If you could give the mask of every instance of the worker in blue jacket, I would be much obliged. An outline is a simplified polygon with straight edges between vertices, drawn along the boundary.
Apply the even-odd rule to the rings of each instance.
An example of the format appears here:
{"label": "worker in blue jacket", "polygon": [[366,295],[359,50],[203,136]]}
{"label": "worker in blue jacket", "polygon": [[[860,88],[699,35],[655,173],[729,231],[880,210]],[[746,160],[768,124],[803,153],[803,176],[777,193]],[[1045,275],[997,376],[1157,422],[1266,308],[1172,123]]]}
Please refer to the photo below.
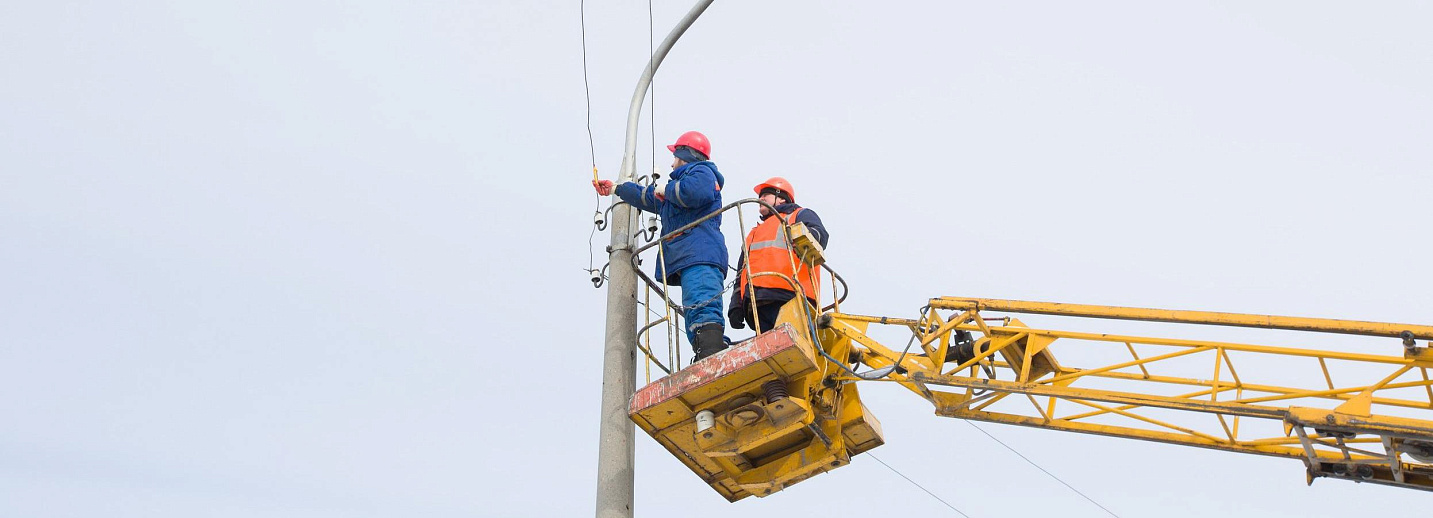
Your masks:
{"label": "worker in blue jacket", "polygon": [[[662,245],[656,268],[657,278],[681,287],[687,338],[695,354],[695,362],[726,348],[722,310],[723,285],[728,265],[728,253],[720,230],[721,216],[717,215],[678,235],[669,237]],[[721,190],[725,179],[709,159],[711,146],[706,136],[696,131],[683,133],[668,149],[674,154],[673,171],[665,188],[659,191],[655,185],[644,186],[631,181],[615,186],[611,180],[595,180],[594,185],[599,195],[616,194],[624,201],[641,210],[660,214],[663,236],[722,208]]]}

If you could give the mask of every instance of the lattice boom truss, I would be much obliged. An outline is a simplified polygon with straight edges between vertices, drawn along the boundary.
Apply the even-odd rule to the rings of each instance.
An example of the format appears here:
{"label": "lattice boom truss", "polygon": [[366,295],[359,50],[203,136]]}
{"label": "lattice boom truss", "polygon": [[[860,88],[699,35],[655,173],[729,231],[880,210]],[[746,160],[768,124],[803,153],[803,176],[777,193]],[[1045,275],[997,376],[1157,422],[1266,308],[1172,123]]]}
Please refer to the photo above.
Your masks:
{"label": "lattice boom truss", "polygon": [[[1433,339],[1433,327],[1368,322],[964,298],[936,298],[917,320],[830,313],[821,319],[822,341],[850,341],[857,360],[875,369],[901,363],[889,378],[927,399],[942,416],[1153,441],[1261,455],[1295,458],[1305,462],[1309,482],[1320,476],[1433,491],[1433,383],[1429,376],[1433,353],[1416,341]],[[1015,318],[986,319],[981,313],[990,311],[1263,328],[1386,337],[1396,354],[1383,355],[1195,340],[1140,337],[1031,328]],[[916,344],[906,356],[866,334],[872,324],[908,328]],[[1348,383],[1344,378],[1364,379],[1362,383]]]}

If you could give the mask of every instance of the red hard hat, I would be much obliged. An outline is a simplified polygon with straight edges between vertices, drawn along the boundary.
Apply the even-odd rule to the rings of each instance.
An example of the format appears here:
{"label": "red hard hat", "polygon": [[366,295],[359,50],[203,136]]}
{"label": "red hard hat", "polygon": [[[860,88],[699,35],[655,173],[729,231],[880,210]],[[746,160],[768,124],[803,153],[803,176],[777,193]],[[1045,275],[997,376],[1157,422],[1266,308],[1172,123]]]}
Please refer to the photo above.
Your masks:
{"label": "red hard hat", "polygon": [[674,152],[677,146],[687,146],[692,148],[707,157],[711,157],[711,145],[707,137],[702,133],[695,131],[688,131],[680,136],[673,145],[666,146],[670,151]]}
{"label": "red hard hat", "polygon": [[759,196],[763,190],[767,188],[772,188],[780,190],[786,193],[788,201],[795,202],[794,189],[788,181],[781,177],[773,177],[753,188]]}

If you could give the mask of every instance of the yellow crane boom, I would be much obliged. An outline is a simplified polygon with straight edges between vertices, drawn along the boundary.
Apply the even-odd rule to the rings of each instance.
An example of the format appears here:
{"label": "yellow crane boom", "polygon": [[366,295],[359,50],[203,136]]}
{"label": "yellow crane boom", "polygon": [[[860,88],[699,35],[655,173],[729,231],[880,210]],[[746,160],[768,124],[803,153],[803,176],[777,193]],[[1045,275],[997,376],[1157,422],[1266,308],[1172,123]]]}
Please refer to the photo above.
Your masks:
{"label": "yellow crane boom", "polygon": [[[969,298],[933,298],[916,318],[857,315],[832,310],[815,318],[815,309],[795,300],[784,307],[776,329],[644,387],[633,397],[630,414],[637,424],[729,500],[768,495],[807,478],[848,464],[851,457],[884,444],[879,424],[859,399],[856,383],[897,383],[928,401],[940,416],[1142,440],[1301,460],[1309,482],[1324,477],[1433,491],[1433,352],[1416,344],[1433,338],[1433,327],[1373,322]],[[1148,321],[1190,325],[1233,326],[1378,337],[1389,341],[1380,351],[1360,352],[1084,332],[1030,326],[1010,314]],[[884,328],[910,338],[902,350],[872,338]]]}
{"label": "yellow crane boom", "polygon": [[[941,416],[1125,438],[1301,460],[1309,482],[1324,477],[1433,491],[1433,352],[1426,346],[1433,337],[1433,326],[1358,321],[954,297],[932,298],[914,319],[841,313],[842,295],[821,311],[798,296],[781,309],[776,328],[675,372],[654,359],[650,345],[637,348],[670,375],[639,389],[629,401],[629,418],[729,501],[768,495],[803,480],[849,464],[852,457],[885,444],[881,427],[856,390],[860,383],[897,383],[928,401]],[[1249,344],[1185,338],[1150,337],[1067,330],[1046,321],[1068,323],[1071,318],[1156,322],[1185,326],[1229,326],[1294,331],[1307,336],[1352,335],[1375,341],[1368,351]],[[819,265],[841,282],[822,257],[824,252],[787,225],[788,247],[813,271]],[[747,271],[750,276],[776,275],[801,293],[800,283],[777,273]],[[895,348],[874,337],[895,335],[907,342]],[[652,290],[662,294],[662,286],[635,270]],[[1012,315],[1030,315],[1041,325],[1031,326]],[[670,316],[648,323],[643,332],[662,322],[672,323]],[[661,239],[637,249],[638,253],[661,243]]]}
{"label": "yellow crane boom", "polygon": [[[1433,491],[1433,386],[1427,371],[1433,364],[1433,353],[1415,342],[1433,337],[1433,327],[1370,322],[966,298],[936,298],[917,320],[829,313],[821,321],[833,342],[852,341],[862,363],[876,368],[901,363],[889,377],[930,401],[941,416],[1153,441],[1254,454],[1303,460],[1310,482],[1317,477],[1332,477]],[[1033,328],[1014,318],[986,319],[986,312],[1052,315],[1263,328],[1392,338],[1384,355],[1196,340],[1155,338]],[[871,324],[906,327],[919,338],[920,353],[901,358],[901,352],[871,339],[866,332]],[[1332,372],[1348,373],[1336,381]]]}

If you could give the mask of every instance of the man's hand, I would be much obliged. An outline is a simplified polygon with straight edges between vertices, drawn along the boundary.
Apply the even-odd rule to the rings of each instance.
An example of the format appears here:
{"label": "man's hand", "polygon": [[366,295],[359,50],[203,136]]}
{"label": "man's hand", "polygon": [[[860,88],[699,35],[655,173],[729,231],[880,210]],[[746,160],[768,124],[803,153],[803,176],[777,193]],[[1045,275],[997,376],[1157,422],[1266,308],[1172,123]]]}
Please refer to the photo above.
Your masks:
{"label": "man's hand", "polygon": [[615,188],[614,186],[614,182],[610,180],[594,180],[592,183],[598,195],[604,196],[608,196],[612,194]]}
{"label": "man's hand", "polygon": [[745,305],[738,305],[734,304],[729,308],[727,317],[731,327],[735,329],[742,329],[745,327],[744,316],[746,309]]}

